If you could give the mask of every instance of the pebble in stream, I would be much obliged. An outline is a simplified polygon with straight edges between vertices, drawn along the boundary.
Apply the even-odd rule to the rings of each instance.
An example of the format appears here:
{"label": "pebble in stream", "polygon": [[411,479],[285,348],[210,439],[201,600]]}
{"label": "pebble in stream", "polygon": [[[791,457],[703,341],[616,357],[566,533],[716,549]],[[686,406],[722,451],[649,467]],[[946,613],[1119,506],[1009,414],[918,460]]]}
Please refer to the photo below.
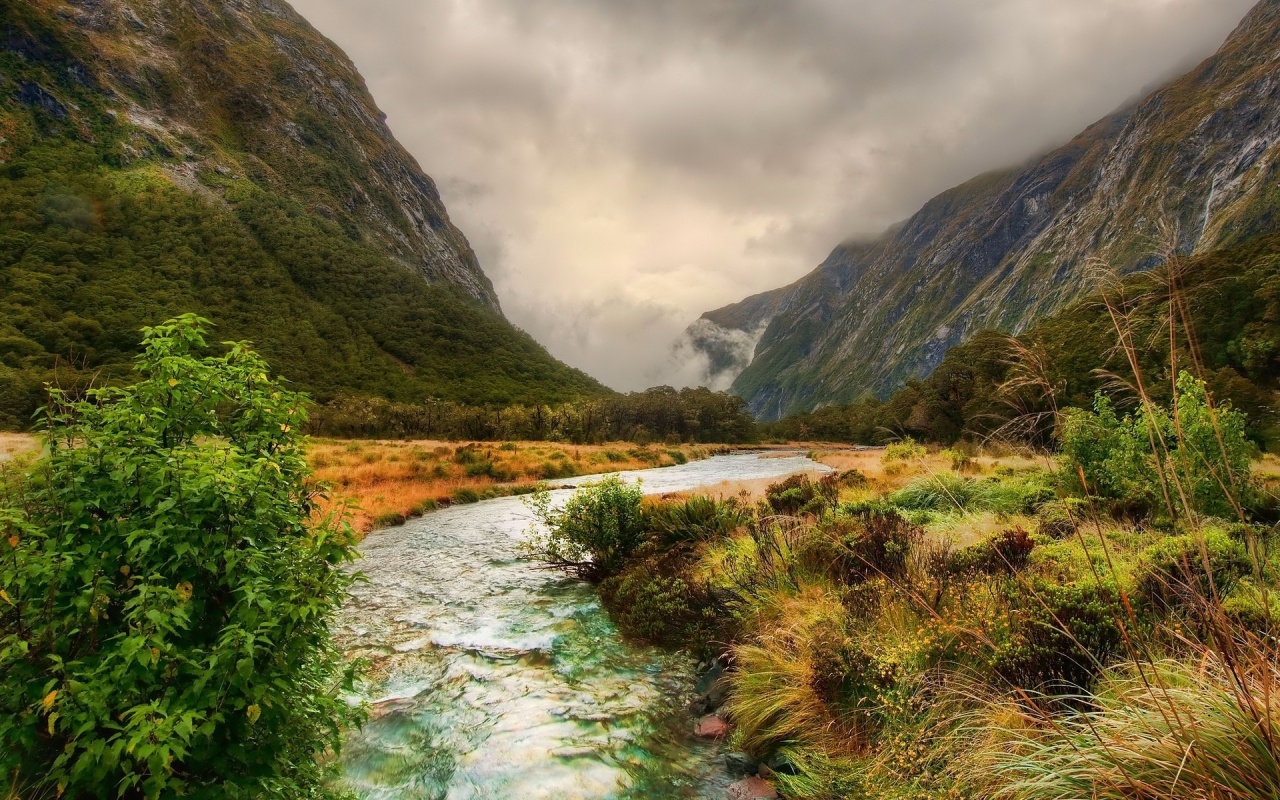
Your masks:
{"label": "pebble in stream", "polygon": [[[695,741],[688,734],[690,719],[684,711],[696,680],[694,664],[685,655],[629,644],[619,637],[589,588],[517,558],[516,548],[534,520],[520,498],[504,498],[439,511],[395,528],[374,532],[362,545],[359,568],[369,579],[355,587],[338,623],[338,639],[348,652],[371,663],[364,698],[371,703],[371,718],[362,731],[350,734],[343,753],[344,783],[367,800],[458,800],[719,797],[729,783],[715,744]],[[800,456],[742,454],[718,457],[681,466],[622,474],[625,479],[642,479],[646,493],[681,491],[729,480],[771,479],[826,468]],[[561,503],[572,490],[556,492]]]}

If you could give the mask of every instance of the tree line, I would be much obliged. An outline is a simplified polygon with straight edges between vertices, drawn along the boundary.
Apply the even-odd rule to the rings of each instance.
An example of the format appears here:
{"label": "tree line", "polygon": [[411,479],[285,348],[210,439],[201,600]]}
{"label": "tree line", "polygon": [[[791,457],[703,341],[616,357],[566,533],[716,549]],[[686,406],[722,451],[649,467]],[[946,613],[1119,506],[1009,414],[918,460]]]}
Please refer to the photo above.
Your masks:
{"label": "tree line", "polygon": [[700,387],[679,389],[661,385],[644,391],[586,399],[554,405],[479,406],[434,399],[416,403],[398,403],[379,398],[344,396],[313,410],[307,430],[316,435],[356,438],[435,438],[455,440],[506,441],[512,440],[565,441],[581,444],[610,441],[657,442],[748,443],[758,441],[758,429],[742,398]]}

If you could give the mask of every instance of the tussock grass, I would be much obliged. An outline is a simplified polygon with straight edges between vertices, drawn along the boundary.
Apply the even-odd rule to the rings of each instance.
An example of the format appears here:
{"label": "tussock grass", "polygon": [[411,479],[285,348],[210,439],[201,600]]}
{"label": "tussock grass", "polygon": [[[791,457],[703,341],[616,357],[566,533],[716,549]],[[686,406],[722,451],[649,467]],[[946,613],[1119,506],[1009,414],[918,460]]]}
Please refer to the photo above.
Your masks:
{"label": "tussock grass", "polygon": [[1125,664],[1108,671],[1097,694],[1079,699],[1089,709],[1050,718],[1031,700],[1014,708],[1010,720],[987,724],[988,744],[968,766],[975,785],[984,786],[991,796],[1021,800],[1168,798],[1207,798],[1227,800],[1280,797],[1280,668],[1269,648],[1248,645],[1237,653],[1243,659],[1233,663],[1211,648],[1195,647],[1182,658]]}

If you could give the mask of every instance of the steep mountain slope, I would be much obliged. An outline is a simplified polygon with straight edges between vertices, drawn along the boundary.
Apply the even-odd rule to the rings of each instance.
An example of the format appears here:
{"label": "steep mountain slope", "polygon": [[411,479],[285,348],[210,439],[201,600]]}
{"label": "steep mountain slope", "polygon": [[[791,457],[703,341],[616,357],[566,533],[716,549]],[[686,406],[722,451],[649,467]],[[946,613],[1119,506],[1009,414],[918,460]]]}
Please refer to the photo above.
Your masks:
{"label": "steep mountain slope", "polygon": [[396,141],[349,59],[286,4],[274,0],[9,0],[0,3],[0,399],[0,416],[20,417],[33,407],[41,380],[125,375],[142,326],[183,311],[197,311],[217,323],[217,339],[250,338],[284,374],[321,399],[343,392],[372,393],[403,400],[432,396],[474,402],[550,401],[606,391],[592,379],[559,363],[502,317],[495,293],[462,233],[451,224],[434,183]]}
{"label": "steep mountain slope", "polygon": [[[755,414],[768,419],[866,395],[887,396],[911,378],[929,374],[950,348],[984,327],[1018,331],[1088,291],[1097,258],[1123,273],[1150,267],[1163,222],[1171,225],[1181,252],[1202,252],[1243,240],[1276,226],[1280,164],[1280,0],[1262,0],[1212,59],[1134,106],[1105,118],[1064,146],[1022,167],[987,174],[936,197],[911,219],[873,243],[839,246],[820,267],[770,303],[768,323],[750,365],[734,380],[733,391],[746,398]],[[727,313],[736,330],[752,330],[766,317]]]}

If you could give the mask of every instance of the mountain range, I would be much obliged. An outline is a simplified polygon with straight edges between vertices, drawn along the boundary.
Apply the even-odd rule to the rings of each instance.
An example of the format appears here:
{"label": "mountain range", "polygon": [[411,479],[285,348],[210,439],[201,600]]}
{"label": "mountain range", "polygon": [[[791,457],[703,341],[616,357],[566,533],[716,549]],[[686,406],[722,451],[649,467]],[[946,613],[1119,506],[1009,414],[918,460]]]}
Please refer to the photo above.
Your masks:
{"label": "mountain range", "polygon": [[551,402],[608,392],[593,379],[560,363],[503,317],[496,294],[463,234],[451,222],[434,183],[395,138],[350,59],[283,1],[259,0],[12,0],[0,4],[0,424],[21,424],[40,402],[44,381],[73,384],[127,379],[142,327],[191,310],[212,320],[217,341],[249,339],[284,376],[322,401],[346,392],[413,401],[431,397],[474,403]]}
{"label": "mountain range", "polygon": [[1066,144],[1021,166],[990,172],[939,195],[903,223],[872,240],[841,243],[813,272],[791,285],[707,313],[686,331],[686,341],[708,356],[713,380],[733,377],[731,390],[747,399],[755,416],[768,420],[870,396],[883,398],[936,368],[948,350],[986,328],[1018,333],[1043,316],[1062,309],[1094,287],[1100,270],[1125,274],[1152,267],[1167,253],[1197,254],[1236,244],[1275,228],[1280,192],[1280,0],[1264,0],[1250,12],[1217,53],[1184,76],[1094,124]]}

